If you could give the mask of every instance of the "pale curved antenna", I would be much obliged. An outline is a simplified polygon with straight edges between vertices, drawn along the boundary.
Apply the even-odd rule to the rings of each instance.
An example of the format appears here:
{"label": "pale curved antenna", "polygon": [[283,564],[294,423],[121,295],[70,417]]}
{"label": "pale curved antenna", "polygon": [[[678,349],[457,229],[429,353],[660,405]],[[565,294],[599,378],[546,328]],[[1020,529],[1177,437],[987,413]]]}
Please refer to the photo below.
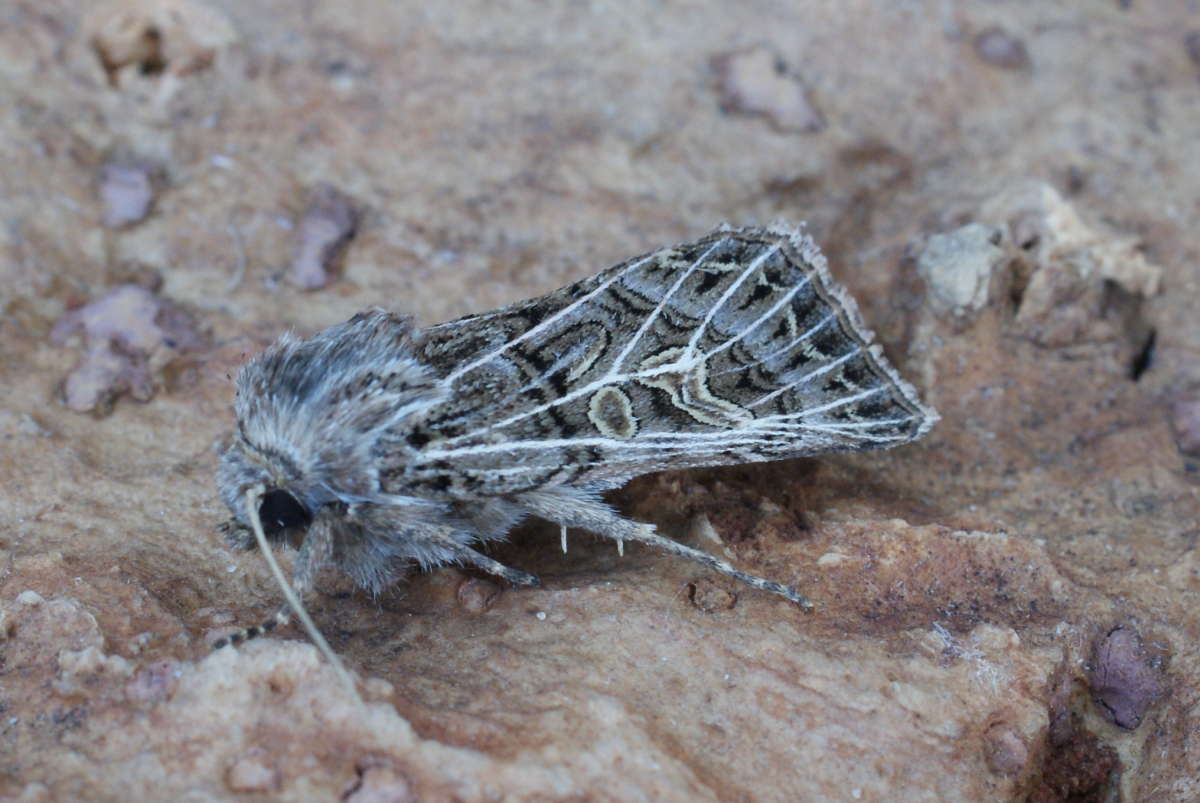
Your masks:
{"label": "pale curved antenna", "polygon": [[320,652],[329,661],[335,672],[354,698],[361,703],[355,682],[313,621],[274,557],[262,526],[258,511],[259,505],[263,496],[263,488],[249,488],[246,493],[247,516],[259,547],[285,599],[301,623],[309,637]]}

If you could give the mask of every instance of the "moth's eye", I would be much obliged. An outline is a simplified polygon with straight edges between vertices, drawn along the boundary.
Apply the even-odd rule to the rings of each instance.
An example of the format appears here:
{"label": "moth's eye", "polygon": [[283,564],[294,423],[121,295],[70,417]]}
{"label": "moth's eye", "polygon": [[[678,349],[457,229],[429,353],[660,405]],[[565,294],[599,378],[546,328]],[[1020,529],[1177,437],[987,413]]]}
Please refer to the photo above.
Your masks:
{"label": "moth's eye", "polygon": [[259,510],[259,514],[264,530],[268,534],[274,534],[287,529],[309,525],[312,520],[311,515],[293,495],[284,490],[277,489],[269,492],[263,496]]}

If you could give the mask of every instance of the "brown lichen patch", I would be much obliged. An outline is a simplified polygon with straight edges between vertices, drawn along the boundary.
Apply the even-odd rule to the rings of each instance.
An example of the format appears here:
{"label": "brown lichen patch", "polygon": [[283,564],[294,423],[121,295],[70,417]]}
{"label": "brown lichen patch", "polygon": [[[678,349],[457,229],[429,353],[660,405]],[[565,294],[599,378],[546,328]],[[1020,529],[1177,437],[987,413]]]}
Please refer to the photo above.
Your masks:
{"label": "brown lichen patch", "polygon": [[1122,767],[1115,750],[1089,731],[1075,730],[1064,742],[1052,746],[1045,758],[1039,780],[1028,798],[1031,803],[1066,803],[1070,801],[1101,801],[1109,799]]}

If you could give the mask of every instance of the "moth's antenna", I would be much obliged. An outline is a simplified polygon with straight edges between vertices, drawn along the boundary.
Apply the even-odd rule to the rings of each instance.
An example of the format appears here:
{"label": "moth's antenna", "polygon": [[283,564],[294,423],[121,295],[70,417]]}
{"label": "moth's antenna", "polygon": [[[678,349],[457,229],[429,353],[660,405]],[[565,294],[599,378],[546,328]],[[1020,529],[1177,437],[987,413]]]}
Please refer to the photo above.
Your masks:
{"label": "moth's antenna", "polygon": [[332,666],[353,697],[361,702],[354,681],[313,621],[274,557],[257,511],[263,494],[261,487],[248,489],[246,495],[247,516],[259,547],[285,599],[300,621],[311,640]]}

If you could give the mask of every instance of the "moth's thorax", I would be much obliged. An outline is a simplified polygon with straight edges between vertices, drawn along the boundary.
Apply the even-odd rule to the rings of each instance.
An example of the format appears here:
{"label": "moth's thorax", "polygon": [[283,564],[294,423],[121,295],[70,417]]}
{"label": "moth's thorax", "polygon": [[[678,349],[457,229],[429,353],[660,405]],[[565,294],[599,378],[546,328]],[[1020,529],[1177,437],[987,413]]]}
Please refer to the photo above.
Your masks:
{"label": "moth's thorax", "polygon": [[250,361],[238,375],[235,405],[237,431],[222,456],[219,477],[222,495],[236,515],[241,515],[239,498],[247,488],[285,489],[310,510],[335,501],[351,503],[369,501],[379,494],[379,451],[383,443],[394,457],[406,451],[405,435],[442,393],[427,367],[415,355],[410,321],[375,309],[305,340],[288,334]]}

